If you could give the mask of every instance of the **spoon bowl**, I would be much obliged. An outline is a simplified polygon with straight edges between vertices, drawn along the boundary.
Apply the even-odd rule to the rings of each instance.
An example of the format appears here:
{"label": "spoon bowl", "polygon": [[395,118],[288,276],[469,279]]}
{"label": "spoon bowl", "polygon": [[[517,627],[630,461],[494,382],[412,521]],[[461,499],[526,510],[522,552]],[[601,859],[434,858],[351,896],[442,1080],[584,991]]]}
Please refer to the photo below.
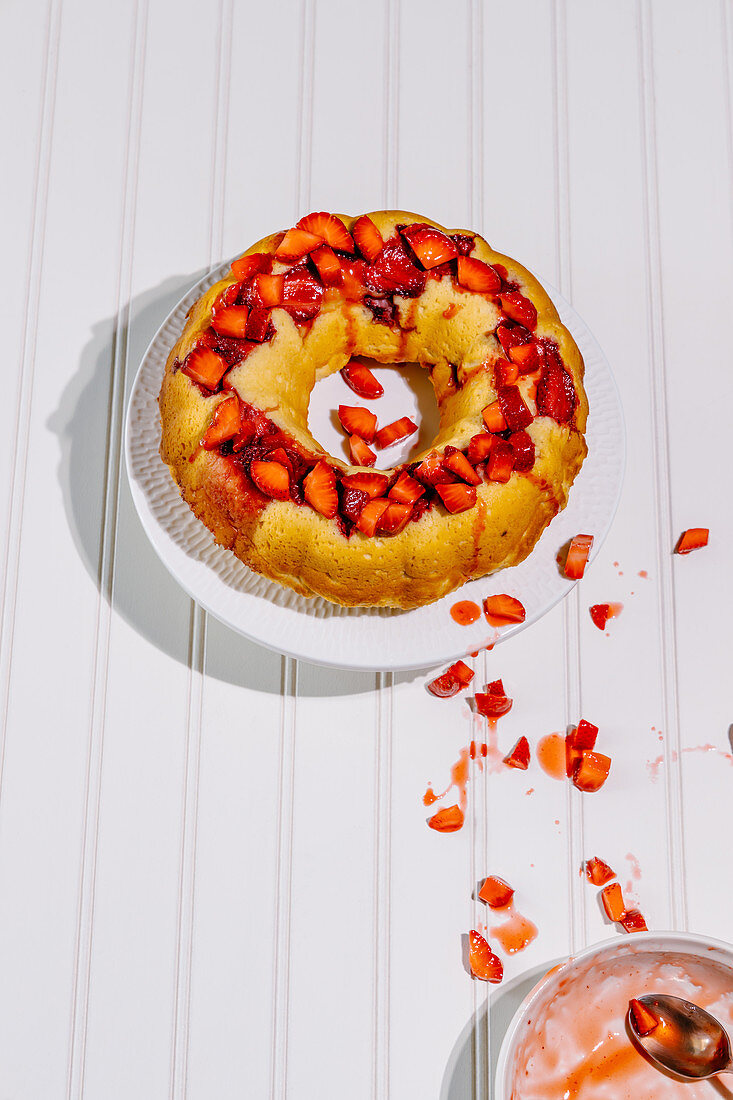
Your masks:
{"label": "spoon bowl", "polygon": [[715,1017],[690,1001],[670,995],[644,995],[635,1001],[643,1008],[636,1011],[632,1000],[627,1016],[627,1025],[632,1037],[652,1062],[662,1069],[688,1080],[700,1080],[715,1076],[722,1072],[731,1071],[731,1045],[726,1030]]}

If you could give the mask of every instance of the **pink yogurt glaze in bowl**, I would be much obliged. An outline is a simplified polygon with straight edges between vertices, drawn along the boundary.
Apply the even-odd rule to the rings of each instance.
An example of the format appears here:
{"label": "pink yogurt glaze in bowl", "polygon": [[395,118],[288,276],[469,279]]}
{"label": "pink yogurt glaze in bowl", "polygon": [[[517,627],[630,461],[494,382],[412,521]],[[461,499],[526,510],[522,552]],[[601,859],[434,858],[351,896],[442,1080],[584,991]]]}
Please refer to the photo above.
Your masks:
{"label": "pink yogurt glaze in bowl", "polygon": [[717,1100],[733,1096],[733,1075],[706,1082],[684,1082],[661,1073],[645,1059],[628,1037],[625,1021],[629,998],[646,994],[666,993],[685,998],[707,1009],[721,1021],[733,1040],[733,945],[687,933],[655,932],[614,939],[586,949],[548,973],[523,1002],[512,1021],[501,1048],[496,1073],[495,1100]]}

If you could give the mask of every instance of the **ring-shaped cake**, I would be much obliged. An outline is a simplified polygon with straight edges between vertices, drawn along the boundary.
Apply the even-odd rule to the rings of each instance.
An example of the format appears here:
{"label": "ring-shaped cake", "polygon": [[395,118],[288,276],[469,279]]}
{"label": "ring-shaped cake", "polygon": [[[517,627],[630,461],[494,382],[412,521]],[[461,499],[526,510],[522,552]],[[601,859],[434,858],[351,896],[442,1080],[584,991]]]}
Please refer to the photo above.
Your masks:
{"label": "ring-shaped cake", "polygon": [[[401,211],[380,211],[352,218],[317,212],[253,245],[191,308],[184,331],[169,355],[159,398],[162,426],[161,454],[187,503],[220,543],[253,569],[304,596],[320,596],[341,605],[410,608],[433,602],[466,582],[524,560],[566,498],[587,452],[584,436],[587,411],[581,354],[540,282],[515,260],[497,253],[475,232],[449,230],[426,218]],[[340,419],[350,433],[352,466],[329,454],[308,429],[309,398],[316,382],[339,370],[362,398],[373,399],[381,391],[374,378],[348,366],[359,355],[388,365],[415,361],[428,369],[440,413],[439,432],[428,448],[399,466],[377,471],[370,442],[385,448],[416,429],[408,417],[376,430],[376,415],[363,407],[345,406]]]}

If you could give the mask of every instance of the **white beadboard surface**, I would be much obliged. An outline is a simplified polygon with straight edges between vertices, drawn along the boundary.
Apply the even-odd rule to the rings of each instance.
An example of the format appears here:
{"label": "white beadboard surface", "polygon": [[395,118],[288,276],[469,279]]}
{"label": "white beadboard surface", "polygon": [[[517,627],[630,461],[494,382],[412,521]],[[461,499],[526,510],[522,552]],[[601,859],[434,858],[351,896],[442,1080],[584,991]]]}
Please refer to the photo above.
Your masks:
{"label": "white beadboard surface", "polygon": [[[4,213],[0,241],[5,361],[0,415],[2,604],[0,680],[0,1095],[8,1100],[413,1100],[488,1100],[503,1029],[532,977],[569,952],[612,933],[578,867],[596,853],[613,865],[654,928],[688,929],[730,940],[733,602],[729,424],[733,400],[729,323],[733,304],[733,9],[732,0],[462,0],[268,0],[5,0],[0,9]],[[448,225],[474,228],[560,289],[588,323],[612,364],[625,408],[628,463],[620,510],[595,564],[569,597],[532,628],[475,659],[478,683],[501,677],[516,704],[498,726],[504,751],[523,733],[533,743],[583,716],[597,724],[614,769],[601,793],[584,796],[540,771],[472,774],[465,828],[449,836],[427,829],[422,797],[429,781],[441,791],[462,748],[486,735],[463,699],[437,700],[424,690],[433,673],[343,673],[283,658],[235,635],[190,602],[150,549],[131,502],[120,451],[126,398],[143,350],[174,303],[209,268],[314,208],[355,213],[385,206],[420,211]],[[506,958],[505,983],[487,987],[465,973],[462,936],[491,917],[472,895],[486,873],[507,877],[540,934],[526,951]],[[709,525],[710,547],[684,558],[671,554],[679,532]],[[590,604],[621,600],[625,610],[602,634],[589,619]]]}

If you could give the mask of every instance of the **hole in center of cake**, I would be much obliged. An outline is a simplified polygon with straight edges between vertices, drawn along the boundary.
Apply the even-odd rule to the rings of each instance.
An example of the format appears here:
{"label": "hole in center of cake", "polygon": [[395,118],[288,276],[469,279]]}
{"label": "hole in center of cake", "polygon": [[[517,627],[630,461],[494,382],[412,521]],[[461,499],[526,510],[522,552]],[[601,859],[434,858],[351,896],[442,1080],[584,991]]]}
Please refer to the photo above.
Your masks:
{"label": "hole in center of cake", "polygon": [[437,434],[439,425],[439,412],[433,388],[427,369],[415,363],[383,364],[375,360],[360,356],[351,360],[368,366],[385,391],[383,395],[375,399],[365,399],[351,389],[338,371],[317,383],[311,394],[308,413],[309,430],[324,448],[335,457],[351,463],[348,438],[338,418],[339,405],[362,407],[377,416],[378,430],[403,417],[409,417],[418,427],[418,432],[381,450],[376,449],[377,458],[375,469],[389,469],[401,463],[410,461],[430,444]]}

